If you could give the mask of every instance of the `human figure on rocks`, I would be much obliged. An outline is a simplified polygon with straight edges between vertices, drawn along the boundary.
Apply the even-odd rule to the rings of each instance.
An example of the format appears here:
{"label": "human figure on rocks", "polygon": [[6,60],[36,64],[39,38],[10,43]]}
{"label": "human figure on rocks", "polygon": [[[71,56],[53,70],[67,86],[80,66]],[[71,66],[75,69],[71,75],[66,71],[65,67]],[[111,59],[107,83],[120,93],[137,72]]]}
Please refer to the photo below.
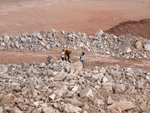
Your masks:
{"label": "human figure on rocks", "polygon": [[70,62],[71,52],[71,50],[70,49],[66,49],[65,52],[65,60]]}
{"label": "human figure on rocks", "polygon": [[80,56],[80,61],[81,61],[83,65],[83,69],[85,67],[84,64],[85,66],[85,61],[87,58],[84,52],[82,52]]}
{"label": "human figure on rocks", "polygon": [[65,59],[65,50],[63,49],[61,54],[61,58],[63,62]]}

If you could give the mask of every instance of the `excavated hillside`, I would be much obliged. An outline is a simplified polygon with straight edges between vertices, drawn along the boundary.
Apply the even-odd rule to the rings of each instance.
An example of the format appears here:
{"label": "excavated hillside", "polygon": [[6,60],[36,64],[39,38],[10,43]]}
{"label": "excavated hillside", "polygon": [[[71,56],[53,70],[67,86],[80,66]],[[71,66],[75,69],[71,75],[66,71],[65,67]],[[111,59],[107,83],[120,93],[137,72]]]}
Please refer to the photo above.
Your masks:
{"label": "excavated hillside", "polygon": [[[150,113],[150,39],[150,19],[144,19],[146,18],[150,18],[150,0],[66,0],[0,0],[0,82],[0,113]],[[71,49],[71,62],[63,61],[62,62],[61,57],[62,50],[67,48]],[[87,57],[85,61],[85,69],[79,59],[81,54],[84,51]],[[24,33],[26,32],[33,32],[31,33]],[[103,30],[98,30],[100,28]]]}
{"label": "excavated hillside", "polygon": [[[117,36],[107,34],[100,30],[96,32],[94,36],[89,36],[84,33],[76,32],[57,31],[53,29],[48,32],[44,31],[18,35],[16,37],[9,35],[0,36],[0,102],[0,113],[149,113],[150,109],[150,74],[149,70],[150,66],[150,44],[150,40],[129,35],[117,37]],[[60,61],[61,50],[64,48],[71,48],[72,52],[71,58],[72,62]],[[84,50],[88,58],[86,61],[86,69],[83,69],[82,63],[79,60],[79,55]]]}
{"label": "excavated hillside", "polygon": [[123,22],[117,25],[110,29],[105,31],[107,33],[113,34],[117,36],[128,34],[131,34],[138,37],[144,37],[148,39],[150,39],[150,19],[142,19],[144,20],[136,21],[129,21]]}

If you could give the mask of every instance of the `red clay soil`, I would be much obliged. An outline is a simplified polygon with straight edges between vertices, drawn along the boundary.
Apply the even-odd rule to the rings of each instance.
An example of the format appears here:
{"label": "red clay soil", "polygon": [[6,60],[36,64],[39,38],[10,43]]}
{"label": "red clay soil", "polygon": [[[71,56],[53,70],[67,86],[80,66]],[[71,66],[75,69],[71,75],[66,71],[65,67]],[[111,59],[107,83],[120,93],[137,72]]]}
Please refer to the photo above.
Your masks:
{"label": "red clay soil", "polygon": [[[98,29],[107,30],[122,22],[131,20],[136,21],[138,21],[142,19],[150,18],[150,0],[0,0],[0,34],[6,33],[8,34],[17,35],[23,33],[27,33],[44,30],[48,31],[52,28],[59,30],[73,31],[77,31],[84,32],[88,34],[93,35]],[[142,36],[145,32],[141,31]],[[135,27],[137,26],[131,28],[137,29],[139,29]]]}
{"label": "red clay soil", "polygon": [[[25,50],[6,50],[0,51],[0,64],[21,64],[23,62],[31,63],[32,62],[47,62],[46,60],[48,55],[56,57],[59,59],[60,59],[61,51],[61,49],[52,49],[48,51],[38,52],[31,51]],[[94,67],[95,66],[103,67],[106,66],[112,66],[118,64],[122,67],[127,67],[140,68],[145,70],[149,70],[150,68],[150,61],[148,60],[136,60],[130,59],[118,58],[112,57],[108,55],[104,55],[97,53],[91,53],[85,52],[88,59],[86,61],[85,66],[90,69]],[[71,60],[74,62],[79,60],[79,57],[82,51],[81,50],[75,51],[74,50],[72,51]]]}
{"label": "red clay soil", "polygon": [[138,37],[144,37],[148,39],[150,39],[150,19],[143,19],[145,20],[135,21],[129,21],[121,23],[114,27],[110,29],[105,31],[106,33],[113,34],[117,36],[128,34],[131,34]]}

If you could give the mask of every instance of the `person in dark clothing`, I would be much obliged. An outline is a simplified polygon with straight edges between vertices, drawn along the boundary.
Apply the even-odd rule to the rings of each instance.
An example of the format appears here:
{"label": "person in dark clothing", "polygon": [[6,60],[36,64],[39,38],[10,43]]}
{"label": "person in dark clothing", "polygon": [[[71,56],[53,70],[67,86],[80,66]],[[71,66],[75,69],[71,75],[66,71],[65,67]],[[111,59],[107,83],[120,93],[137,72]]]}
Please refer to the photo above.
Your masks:
{"label": "person in dark clothing", "polygon": [[70,63],[70,58],[71,50],[70,49],[66,49],[65,52],[65,57],[66,61],[69,61]]}

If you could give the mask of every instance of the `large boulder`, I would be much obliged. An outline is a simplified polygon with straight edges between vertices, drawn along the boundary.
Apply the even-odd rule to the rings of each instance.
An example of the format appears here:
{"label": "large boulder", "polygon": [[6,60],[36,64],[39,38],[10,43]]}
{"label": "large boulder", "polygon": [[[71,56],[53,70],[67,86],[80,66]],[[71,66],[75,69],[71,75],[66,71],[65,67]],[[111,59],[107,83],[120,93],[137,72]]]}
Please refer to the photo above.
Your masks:
{"label": "large boulder", "polygon": [[130,47],[126,47],[125,50],[126,53],[131,53],[132,51]]}
{"label": "large boulder", "polygon": [[77,107],[71,104],[66,104],[64,110],[68,113],[74,113],[81,112],[83,110],[79,107]]}
{"label": "large boulder", "polygon": [[146,44],[145,43],[144,48],[146,51],[150,51],[150,44]]}
{"label": "large boulder", "polygon": [[66,75],[65,73],[61,72],[57,73],[57,74],[54,78],[55,81],[61,81],[65,79]]}
{"label": "large boulder", "polygon": [[52,64],[56,62],[57,60],[57,58],[52,56],[48,56],[47,59],[48,64],[49,63],[53,63]]}
{"label": "large boulder", "polygon": [[8,104],[15,99],[15,96],[13,94],[9,94],[5,96],[4,97],[1,102],[3,104]]}
{"label": "large boulder", "polygon": [[125,85],[123,84],[121,84],[117,83],[116,85],[115,83],[114,89],[115,93],[123,93],[126,89]]}
{"label": "large boulder", "polygon": [[4,37],[4,42],[8,43],[7,42],[11,39],[10,38],[9,36],[5,34]]}
{"label": "large boulder", "polygon": [[109,112],[110,111],[114,111],[116,109],[117,110],[121,110],[121,112],[127,110],[137,107],[131,102],[126,100],[123,101],[117,102],[115,102],[111,105],[108,107]]}
{"label": "large boulder", "polygon": [[80,97],[94,97],[92,90],[89,88],[87,87],[82,90],[81,91],[80,95],[82,96]]}
{"label": "large boulder", "polygon": [[72,68],[73,68],[77,71],[79,71],[83,69],[83,66],[81,62],[79,61],[77,62],[76,62],[72,64]]}
{"label": "large boulder", "polygon": [[143,43],[141,41],[137,41],[135,44],[136,48],[140,50],[143,49]]}
{"label": "large boulder", "polygon": [[4,108],[0,107],[0,113],[3,113],[3,109]]}
{"label": "large boulder", "polygon": [[56,109],[55,109],[52,107],[46,107],[44,108],[43,109],[43,113],[61,113]]}
{"label": "large boulder", "polygon": [[104,32],[101,30],[98,30],[95,34],[95,36],[99,37],[100,35],[101,37]]}
{"label": "large boulder", "polygon": [[111,97],[110,95],[107,100],[107,104],[110,105],[114,103],[114,101]]}
{"label": "large boulder", "polygon": [[12,113],[21,113],[23,112],[18,109],[19,108],[14,108],[13,110],[12,108]]}

